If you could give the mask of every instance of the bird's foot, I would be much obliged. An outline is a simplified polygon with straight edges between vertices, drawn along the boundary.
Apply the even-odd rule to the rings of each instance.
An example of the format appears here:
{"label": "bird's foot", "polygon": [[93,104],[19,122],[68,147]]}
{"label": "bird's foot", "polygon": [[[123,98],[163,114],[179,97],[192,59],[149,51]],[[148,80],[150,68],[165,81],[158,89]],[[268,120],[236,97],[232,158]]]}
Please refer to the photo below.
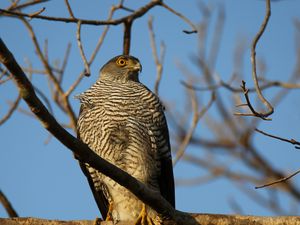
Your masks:
{"label": "bird's foot", "polygon": [[135,225],[155,225],[155,224],[152,218],[148,216],[147,210],[145,205],[144,203],[141,211],[138,217],[136,223],[135,221]]}
{"label": "bird's foot", "polygon": [[113,204],[111,201],[109,204],[108,210],[105,221],[113,221],[112,213],[113,209]]}

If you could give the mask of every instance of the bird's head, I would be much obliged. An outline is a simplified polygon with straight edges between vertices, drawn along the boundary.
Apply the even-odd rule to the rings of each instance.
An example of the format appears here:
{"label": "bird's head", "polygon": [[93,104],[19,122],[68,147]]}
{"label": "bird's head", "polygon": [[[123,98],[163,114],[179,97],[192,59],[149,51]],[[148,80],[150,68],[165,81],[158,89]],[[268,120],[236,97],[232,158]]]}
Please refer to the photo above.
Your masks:
{"label": "bird's head", "polygon": [[100,79],[107,80],[121,81],[125,82],[130,80],[133,81],[139,82],[138,76],[141,71],[142,71],[142,67],[138,59],[132,56],[126,55],[120,55],[111,59],[101,68],[100,73]]}

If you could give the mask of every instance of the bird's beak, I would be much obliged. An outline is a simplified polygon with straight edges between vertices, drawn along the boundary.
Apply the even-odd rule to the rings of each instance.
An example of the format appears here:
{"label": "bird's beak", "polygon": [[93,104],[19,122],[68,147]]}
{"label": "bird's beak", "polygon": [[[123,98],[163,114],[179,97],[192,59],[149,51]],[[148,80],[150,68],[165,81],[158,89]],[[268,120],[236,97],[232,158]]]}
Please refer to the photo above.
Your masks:
{"label": "bird's beak", "polygon": [[142,72],[142,65],[138,62],[133,66],[133,70],[138,72]]}

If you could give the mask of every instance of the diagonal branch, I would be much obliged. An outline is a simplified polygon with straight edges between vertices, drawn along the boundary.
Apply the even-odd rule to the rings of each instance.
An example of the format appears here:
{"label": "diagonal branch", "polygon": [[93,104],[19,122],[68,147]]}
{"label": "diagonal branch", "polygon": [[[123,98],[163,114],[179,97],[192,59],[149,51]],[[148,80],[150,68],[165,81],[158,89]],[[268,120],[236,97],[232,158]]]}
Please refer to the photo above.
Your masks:
{"label": "diagonal branch", "polygon": [[7,212],[10,218],[11,217],[18,217],[18,215],[14,208],[13,207],[8,199],[2,191],[0,189],[0,202],[3,206]]}

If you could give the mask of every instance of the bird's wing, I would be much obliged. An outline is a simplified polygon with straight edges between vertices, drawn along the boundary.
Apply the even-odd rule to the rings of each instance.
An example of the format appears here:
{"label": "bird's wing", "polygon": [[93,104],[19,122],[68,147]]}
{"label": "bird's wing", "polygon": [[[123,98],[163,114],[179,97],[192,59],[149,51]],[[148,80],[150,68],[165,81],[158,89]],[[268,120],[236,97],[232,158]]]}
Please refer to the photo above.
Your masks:
{"label": "bird's wing", "polygon": [[172,162],[171,153],[170,143],[169,138],[169,134],[167,124],[164,116],[163,118],[163,122],[161,128],[163,139],[165,142],[165,144],[161,151],[163,151],[161,157],[160,156],[161,172],[159,177],[159,181],[160,191],[163,197],[175,208],[175,192],[174,179]]}
{"label": "bird's wing", "polygon": [[[105,220],[108,212],[108,208],[109,204],[108,199],[106,198],[103,190],[96,190],[95,186],[90,173],[88,169],[86,164],[79,161],[79,162],[81,169],[87,178],[88,182],[93,194],[94,198],[99,209],[101,213],[103,220]],[[80,108],[80,111],[79,115],[81,115],[86,110],[88,110],[88,108],[86,105],[82,104]],[[78,131],[80,129],[77,129],[77,137],[81,140],[80,135]]]}
{"label": "bird's wing", "polygon": [[109,204],[107,199],[104,194],[104,192],[100,190],[96,190],[91,176],[85,164],[81,162],[79,162],[81,168],[83,172],[87,178],[88,182],[93,194],[94,198],[99,209],[101,213],[103,220],[105,220],[108,212],[108,206]]}

